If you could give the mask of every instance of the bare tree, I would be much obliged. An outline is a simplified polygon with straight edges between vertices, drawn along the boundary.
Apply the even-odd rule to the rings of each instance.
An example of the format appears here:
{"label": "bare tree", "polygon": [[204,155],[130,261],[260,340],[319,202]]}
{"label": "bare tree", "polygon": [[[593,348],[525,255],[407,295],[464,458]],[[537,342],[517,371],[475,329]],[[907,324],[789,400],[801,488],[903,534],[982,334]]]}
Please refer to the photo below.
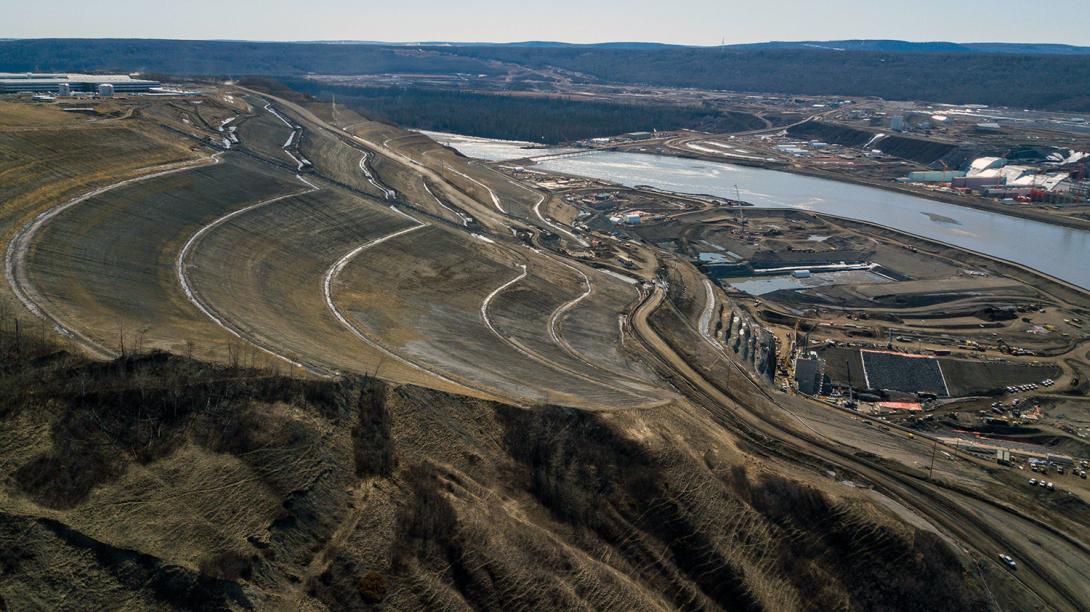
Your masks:
{"label": "bare tree", "polygon": [[126,356],[125,338],[124,325],[123,320],[118,319],[118,323],[119,345],[120,350],[120,354],[122,357]]}

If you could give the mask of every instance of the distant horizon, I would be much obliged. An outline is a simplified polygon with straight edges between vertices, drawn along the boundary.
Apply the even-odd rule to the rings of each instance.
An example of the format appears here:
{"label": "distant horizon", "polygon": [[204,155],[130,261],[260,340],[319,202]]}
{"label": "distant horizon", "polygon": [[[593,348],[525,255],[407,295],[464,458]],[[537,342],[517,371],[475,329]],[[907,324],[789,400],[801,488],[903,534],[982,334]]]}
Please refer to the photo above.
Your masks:
{"label": "distant horizon", "polygon": [[285,44],[360,44],[381,46],[472,45],[510,46],[528,44],[546,44],[580,46],[619,45],[652,45],[697,48],[709,48],[746,46],[770,44],[828,44],[852,42],[884,42],[918,44],[992,45],[1056,46],[1061,47],[1090,48],[1090,41],[1084,44],[1064,42],[1032,40],[971,40],[882,38],[796,39],[775,39],[707,44],[667,42],[658,40],[626,39],[605,39],[596,41],[580,42],[557,39],[527,39],[495,41],[481,40],[414,39],[396,40],[348,39],[281,39],[121,36],[0,36],[0,41],[65,40],[128,40],[256,43]]}
{"label": "distant horizon", "polygon": [[313,0],[302,7],[288,0],[236,1],[191,0],[187,2],[112,0],[52,0],[35,3],[0,0],[5,22],[0,28],[0,36],[11,39],[71,38],[123,38],[265,42],[385,42],[392,44],[427,42],[470,44],[564,41],[573,44],[652,41],[661,44],[701,47],[781,41],[894,40],[913,42],[980,40],[1005,43],[1090,45],[1090,4],[1082,0],[1056,0],[1043,9],[1028,8],[1021,0],[994,0],[953,3],[937,0],[874,3],[861,0],[828,0],[817,7],[807,0],[767,0],[759,5],[739,0],[680,0],[669,4],[653,0],[555,0],[549,3],[514,3],[498,0],[468,0],[457,4],[432,0],[393,4],[351,0]]}

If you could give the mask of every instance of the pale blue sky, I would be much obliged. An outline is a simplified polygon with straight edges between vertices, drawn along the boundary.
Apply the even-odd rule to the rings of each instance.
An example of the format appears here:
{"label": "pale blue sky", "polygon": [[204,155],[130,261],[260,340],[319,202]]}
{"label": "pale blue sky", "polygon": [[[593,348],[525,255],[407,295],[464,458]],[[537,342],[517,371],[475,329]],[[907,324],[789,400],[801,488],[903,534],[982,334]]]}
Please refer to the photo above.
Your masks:
{"label": "pale blue sky", "polygon": [[1090,0],[1053,0],[1045,3],[1020,0],[920,0],[905,2],[846,0],[540,0],[529,2],[490,0],[273,0],[262,2],[246,0],[0,0],[0,37],[122,37],[271,40],[494,41],[555,40],[572,42],[651,41],[706,45],[760,41],[857,38],[890,38],[923,41],[931,40],[1025,42],[1051,42],[1090,45]]}

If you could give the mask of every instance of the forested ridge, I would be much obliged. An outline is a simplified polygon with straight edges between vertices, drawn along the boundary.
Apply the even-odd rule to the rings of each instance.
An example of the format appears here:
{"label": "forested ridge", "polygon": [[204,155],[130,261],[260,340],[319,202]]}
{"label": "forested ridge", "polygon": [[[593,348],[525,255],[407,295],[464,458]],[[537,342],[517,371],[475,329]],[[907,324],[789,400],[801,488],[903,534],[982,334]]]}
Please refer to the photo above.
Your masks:
{"label": "forested ridge", "polygon": [[981,53],[913,53],[784,49],[741,50],[698,48],[674,48],[647,50],[495,47],[487,48],[458,47],[449,51],[460,56],[496,60],[532,66],[550,66],[578,72],[613,82],[745,91],[823,95],[874,96],[890,99],[983,104],[1057,110],[1090,111],[1090,55],[1028,55]]}
{"label": "forested ridge", "polygon": [[583,78],[608,82],[760,92],[823,95],[866,96],[951,103],[975,103],[1051,110],[1090,111],[1090,55],[1029,53],[943,52],[928,53],[886,50],[846,51],[804,48],[582,47],[509,45],[420,47],[349,43],[345,44],[105,39],[38,39],[0,41],[0,69],[7,71],[118,71],[210,76],[337,74],[430,73],[478,75],[504,74],[512,64],[539,68],[554,67],[569,71],[575,80]]}
{"label": "forested ridge", "polygon": [[671,130],[684,128],[720,132],[740,131],[764,127],[764,123],[752,115],[698,107],[657,104],[625,104],[585,101],[553,97],[547,98],[475,93],[439,89],[333,86],[305,79],[284,79],[285,84],[298,91],[326,99],[335,94],[337,101],[370,118],[395,124],[403,127],[492,138],[512,139],[551,144],[601,136],[609,136],[636,131]]}

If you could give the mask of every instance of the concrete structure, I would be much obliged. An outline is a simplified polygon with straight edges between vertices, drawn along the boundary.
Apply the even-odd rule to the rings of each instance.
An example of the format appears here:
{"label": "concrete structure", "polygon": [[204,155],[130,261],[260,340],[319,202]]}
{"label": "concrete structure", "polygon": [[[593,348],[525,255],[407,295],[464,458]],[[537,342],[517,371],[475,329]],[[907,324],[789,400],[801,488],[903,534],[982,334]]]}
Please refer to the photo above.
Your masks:
{"label": "concrete structure", "polygon": [[903,115],[894,115],[891,119],[890,125],[890,129],[896,132],[900,132],[904,131],[905,127],[905,119]]}
{"label": "concrete structure", "polygon": [[1047,460],[1055,465],[1070,466],[1074,464],[1074,461],[1072,457],[1065,455],[1059,455],[1049,453],[1051,454],[1047,454]]}
{"label": "concrete structure", "polygon": [[969,176],[954,178],[950,185],[955,188],[980,189],[984,187],[994,186],[1004,184],[1005,178],[998,176]]}
{"label": "concrete structure", "polygon": [[135,79],[127,75],[98,75],[58,73],[0,73],[0,94],[25,92],[44,93],[61,93],[61,84],[67,85],[68,96],[75,92],[97,93],[100,85],[107,84],[117,93],[146,92],[159,87],[160,83],[156,81]]}
{"label": "concrete structure", "polygon": [[823,387],[825,364],[824,360],[815,357],[807,358],[800,356],[796,359],[795,366],[795,379],[797,388],[800,393],[813,396],[819,394]]}
{"label": "concrete structure", "polygon": [[781,145],[776,145],[776,149],[784,153],[790,154],[795,156],[808,155],[807,151],[799,146],[787,144],[779,144]]}
{"label": "concrete structure", "polygon": [[712,252],[700,252],[698,255],[698,261],[702,264],[725,264],[731,262],[724,254]]}
{"label": "concrete structure", "polygon": [[907,177],[908,182],[927,183],[937,183],[950,182],[956,178],[964,177],[966,173],[962,171],[919,171],[917,172],[910,172]]}

